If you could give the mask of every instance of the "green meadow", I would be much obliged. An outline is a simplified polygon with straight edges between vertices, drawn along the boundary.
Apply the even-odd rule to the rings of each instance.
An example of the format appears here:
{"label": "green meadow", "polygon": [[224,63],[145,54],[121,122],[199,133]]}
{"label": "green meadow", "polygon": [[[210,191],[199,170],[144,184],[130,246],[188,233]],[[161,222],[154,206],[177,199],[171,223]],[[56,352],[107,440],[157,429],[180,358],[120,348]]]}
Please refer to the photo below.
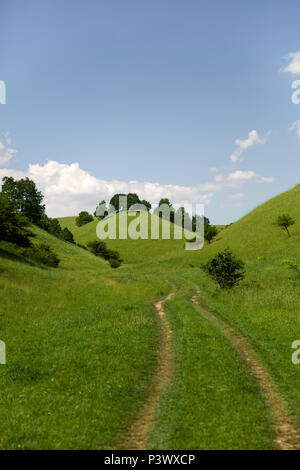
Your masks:
{"label": "green meadow", "polygon": [[[174,366],[173,377],[158,402],[148,435],[149,449],[276,449],[274,422],[272,411],[240,352],[219,329],[205,318],[191,300],[196,290],[200,291],[200,302],[246,337],[271,377],[281,396],[289,418],[295,427],[300,428],[300,367],[291,362],[293,340],[300,339],[300,280],[284,261],[290,260],[300,267],[300,185],[270,200],[228,227],[222,227],[212,243],[197,251],[184,250],[185,240],[137,240],[123,239],[107,240],[108,247],[118,251],[124,262],[118,269],[112,269],[108,262],[75,245],[64,242],[34,226],[36,240],[49,244],[61,260],[57,269],[26,262],[9,243],[0,242],[0,339],[6,342],[8,364],[0,366],[0,449],[98,449],[117,448],[149,393],[157,365],[161,331],[154,303],[175,292],[164,308],[172,331],[171,343]],[[221,290],[201,269],[202,264],[227,247],[246,263],[246,276],[240,285],[230,290]],[[84,245],[96,239],[97,219],[81,227],[76,226],[74,217],[59,218],[61,226],[71,230],[77,243]],[[273,224],[281,213],[289,213],[297,222],[291,229],[291,237]]]}

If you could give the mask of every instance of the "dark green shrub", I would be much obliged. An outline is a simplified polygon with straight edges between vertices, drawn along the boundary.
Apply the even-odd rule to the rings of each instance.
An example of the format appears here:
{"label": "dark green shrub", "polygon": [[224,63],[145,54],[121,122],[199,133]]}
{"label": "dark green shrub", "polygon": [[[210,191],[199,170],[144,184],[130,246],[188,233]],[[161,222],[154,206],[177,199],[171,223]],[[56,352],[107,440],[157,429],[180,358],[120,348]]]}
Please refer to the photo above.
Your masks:
{"label": "dark green shrub", "polygon": [[102,241],[92,241],[94,242],[89,242],[87,245],[90,251],[96,256],[103,257],[104,259],[108,259],[104,257],[107,255],[107,249],[106,244]]}
{"label": "dark green shrub", "polygon": [[59,222],[56,218],[49,218],[49,225],[48,232],[52,235],[58,238],[61,238],[61,234],[62,230],[61,226]]}
{"label": "dark green shrub", "polygon": [[208,224],[204,224],[204,237],[206,241],[210,244],[214,237],[218,234],[218,230],[217,230],[216,226]]}
{"label": "dark green shrub", "polygon": [[75,220],[77,226],[80,227],[94,220],[93,216],[86,211],[81,211],[78,216]]}
{"label": "dark green shrub", "polygon": [[225,249],[223,252],[219,252],[216,256],[210,259],[202,268],[215,282],[217,282],[222,289],[229,289],[239,284],[239,283],[245,276],[244,266],[245,266],[244,262],[236,258],[229,249]]}
{"label": "dark green shrub", "polygon": [[117,251],[108,249],[106,246],[105,242],[99,240],[97,241],[89,242],[88,245],[89,250],[96,256],[97,256],[101,257],[110,262],[111,267],[116,268],[120,266],[123,260],[121,259],[119,254]]}
{"label": "dark green shrub", "polygon": [[60,238],[65,241],[74,244],[74,242],[75,244],[74,239],[72,232],[66,227],[61,231],[60,236]]}
{"label": "dark green shrub", "polygon": [[25,257],[38,263],[51,267],[57,267],[60,261],[57,255],[54,253],[49,245],[42,243],[40,244],[32,245],[31,247],[24,249],[23,253]]}
{"label": "dark green shrub", "polygon": [[118,268],[121,264],[121,262],[119,260],[115,259],[110,259],[109,262],[111,267],[114,268]]}

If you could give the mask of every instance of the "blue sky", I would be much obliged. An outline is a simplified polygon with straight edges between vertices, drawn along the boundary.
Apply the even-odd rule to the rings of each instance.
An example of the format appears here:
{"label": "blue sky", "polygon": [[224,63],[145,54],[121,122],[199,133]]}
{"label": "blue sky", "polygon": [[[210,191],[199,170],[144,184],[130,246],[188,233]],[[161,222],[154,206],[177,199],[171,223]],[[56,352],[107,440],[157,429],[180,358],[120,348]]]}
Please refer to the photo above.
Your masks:
{"label": "blue sky", "polygon": [[108,199],[113,192],[135,191],[153,202],[165,195],[175,202],[206,202],[205,212],[214,223],[227,223],[236,219],[265,200],[299,183],[300,106],[291,103],[292,82],[300,78],[300,57],[287,55],[300,51],[299,17],[300,1],[252,0],[220,1],[210,0],[168,0],[42,1],[0,0],[0,79],[6,83],[6,105],[0,105],[0,174],[30,175],[45,193],[48,212],[51,216],[72,215],[83,209],[92,210],[103,197]]}

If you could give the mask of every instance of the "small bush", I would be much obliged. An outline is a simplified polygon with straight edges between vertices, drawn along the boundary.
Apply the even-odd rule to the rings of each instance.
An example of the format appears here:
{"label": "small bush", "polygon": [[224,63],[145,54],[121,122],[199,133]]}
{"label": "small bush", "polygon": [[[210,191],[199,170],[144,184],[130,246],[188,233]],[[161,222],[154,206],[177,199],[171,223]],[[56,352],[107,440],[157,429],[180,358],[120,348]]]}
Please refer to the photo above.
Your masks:
{"label": "small bush", "polygon": [[215,282],[217,282],[222,289],[229,289],[239,284],[239,283],[245,276],[244,266],[245,266],[244,262],[236,258],[229,249],[225,249],[223,252],[219,252],[216,256],[209,260],[202,268]]}
{"label": "small bush", "polygon": [[101,241],[94,241],[89,243],[88,242],[88,247],[91,252],[96,256],[97,256],[101,257],[110,262],[111,267],[116,268],[120,266],[122,262],[122,260],[118,252],[114,250],[111,250],[107,248],[105,242]]}
{"label": "small bush", "polygon": [[88,223],[93,221],[94,220],[93,216],[86,211],[81,211],[78,216],[75,220],[77,226],[80,227]]}
{"label": "small bush", "polygon": [[31,247],[24,249],[23,253],[25,257],[38,263],[40,263],[50,267],[56,267],[58,266],[60,261],[57,255],[54,253],[49,245],[41,243],[41,244],[32,245]]}
{"label": "small bush", "polygon": [[74,244],[74,242],[75,244],[74,239],[72,232],[66,227],[61,231],[60,236],[60,238],[65,241]]}
{"label": "small bush", "polygon": [[115,259],[110,259],[109,261],[110,265],[112,268],[116,268],[120,267],[121,263],[119,260]]}

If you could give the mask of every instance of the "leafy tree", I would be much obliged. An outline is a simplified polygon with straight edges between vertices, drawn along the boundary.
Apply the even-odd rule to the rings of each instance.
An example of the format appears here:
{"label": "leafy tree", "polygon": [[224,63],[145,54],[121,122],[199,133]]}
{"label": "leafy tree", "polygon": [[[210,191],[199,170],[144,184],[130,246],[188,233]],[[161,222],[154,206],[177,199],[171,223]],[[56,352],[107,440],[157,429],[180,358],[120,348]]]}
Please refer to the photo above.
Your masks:
{"label": "leafy tree", "polygon": [[79,214],[79,215],[75,220],[77,226],[80,227],[94,220],[92,215],[90,214],[86,211],[81,211]]}
{"label": "leafy tree", "polygon": [[290,236],[289,227],[295,224],[295,220],[289,215],[287,214],[283,214],[279,216],[278,217],[275,223],[275,225],[276,225],[284,230],[286,230],[289,238]]}
{"label": "leafy tree", "polygon": [[[98,219],[102,219],[105,218],[108,214],[108,209],[106,205],[106,201],[104,200],[102,200],[96,208],[95,213],[94,211],[94,216],[100,218]],[[104,212],[103,210],[103,215],[98,215],[97,210],[99,206],[103,206]]]}
{"label": "leafy tree", "polygon": [[146,200],[142,200],[141,203],[142,204],[145,206],[148,212],[150,211],[152,207],[151,203]]}
{"label": "leafy tree", "polygon": [[225,249],[223,252],[219,252],[216,256],[210,259],[202,268],[215,282],[217,282],[222,289],[229,289],[239,284],[240,281],[245,278],[244,262],[236,258],[229,249]]}
{"label": "leafy tree", "polygon": [[141,202],[138,195],[135,193],[128,193],[127,196],[127,210],[128,210],[134,205],[141,204]]}
{"label": "leafy tree", "polygon": [[168,217],[168,214],[164,214],[163,211],[162,211],[158,209],[162,206],[168,206],[170,210],[170,222],[174,222],[175,214],[175,210],[172,204],[168,198],[164,198],[160,199],[158,207],[155,208],[154,213],[155,214],[162,218]]}
{"label": "leafy tree", "polygon": [[217,230],[216,226],[215,226],[208,224],[204,223],[204,239],[210,244],[214,237],[218,234],[218,230]]}
{"label": "leafy tree", "polygon": [[[202,222],[203,216],[200,216],[196,214],[197,215],[192,216],[192,231],[195,232],[196,230],[197,225],[197,221],[198,221]],[[210,224],[210,220],[206,217],[204,215],[204,225],[207,224],[209,225]]]}
{"label": "leafy tree", "polygon": [[49,220],[48,231],[51,234],[59,238],[61,237],[62,229],[58,219],[54,218],[51,218],[47,220]]}
{"label": "leafy tree", "polygon": [[117,212],[127,210],[127,206],[123,206],[121,200],[120,201],[120,196],[126,196],[126,194],[122,193],[118,193],[113,196],[110,201],[110,205],[112,205],[115,209]]}
{"label": "leafy tree", "polygon": [[179,225],[183,228],[185,223],[186,225],[186,227],[190,230],[192,230],[192,225],[193,227],[192,220],[189,214],[185,209],[184,207],[180,207],[176,212],[175,210],[175,215],[174,222],[178,224],[177,219],[181,220],[180,221]]}
{"label": "leafy tree", "polygon": [[33,223],[38,225],[40,222],[45,212],[45,207],[42,203],[43,199],[42,193],[38,191],[34,182],[28,178],[16,180],[12,177],[4,177],[2,181],[2,193],[6,195],[14,208],[26,217]]}
{"label": "leafy tree", "polygon": [[[113,196],[110,201],[110,204],[114,207],[117,212],[129,210],[131,206],[138,204],[141,204],[139,197],[136,193],[130,193],[126,194],[122,193],[118,193]],[[125,205],[122,200],[121,196],[127,197],[127,198]]]}
{"label": "leafy tree", "polygon": [[70,243],[75,243],[73,235],[71,231],[66,227],[62,230],[61,229],[60,238],[63,240]]}
{"label": "leafy tree", "polygon": [[30,242],[29,237],[34,235],[27,229],[28,224],[28,220],[20,214],[17,210],[9,200],[6,194],[0,193],[0,241],[2,240],[10,242],[22,247],[26,247],[30,246]]}

